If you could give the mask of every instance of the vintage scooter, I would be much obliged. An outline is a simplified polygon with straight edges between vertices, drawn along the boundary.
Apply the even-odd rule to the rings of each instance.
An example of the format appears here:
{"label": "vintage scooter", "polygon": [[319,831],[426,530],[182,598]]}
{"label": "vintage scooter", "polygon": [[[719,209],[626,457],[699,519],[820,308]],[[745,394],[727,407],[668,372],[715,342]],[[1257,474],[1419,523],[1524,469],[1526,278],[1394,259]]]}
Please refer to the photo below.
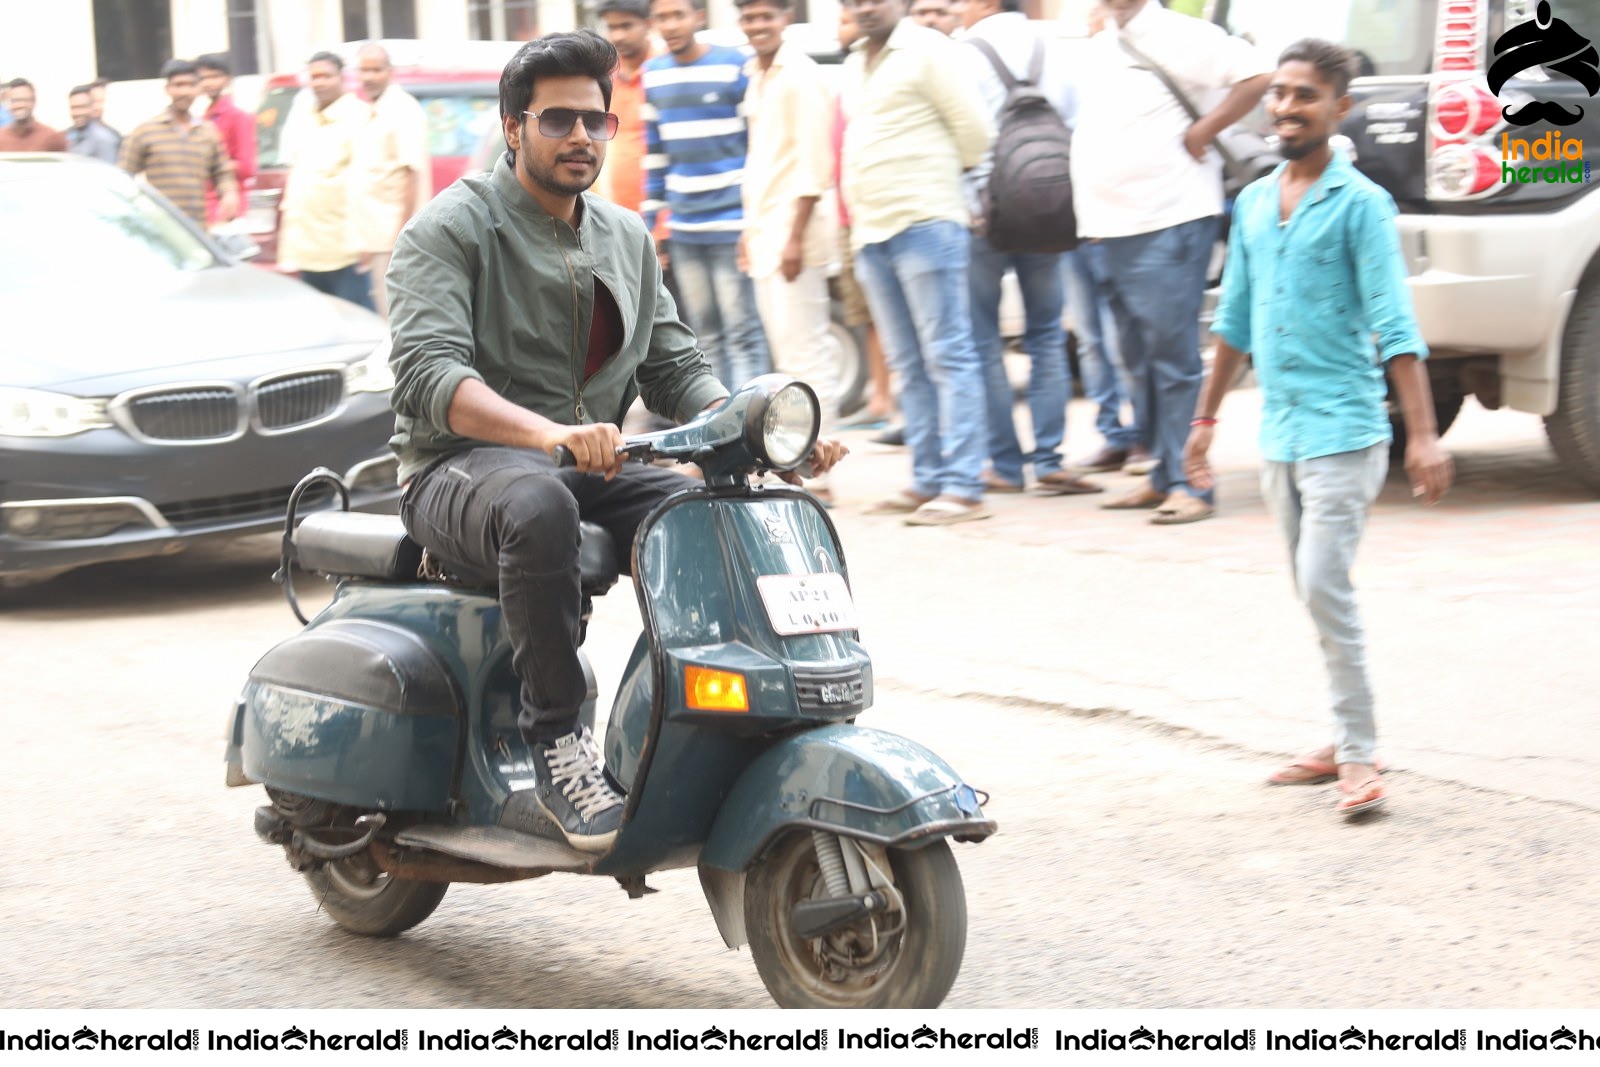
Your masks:
{"label": "vintage scooter", "polygon": [[[696,866],[718,929],[730,948],[747,943],[768,992],[781,1006],[930,1007],[940,1004],[958,973],[966,938],[965,895],[948,840],[980,841],[996,831],[974,791],[938,756],[908,739],[853,724],[874,697],[870,659],[860,643],[842,549],[828,514],[809,494],[783,486],[752,486],[752,473],[801,468],[817,437],[820,410],[809,386],[768,374],[682,427],[625,439],[632,458],[694,463],[704,478],[665,500],[639,528],[631,560],[645,626],[626,667],[605,737],[606,771],[626,797],[623,827],[604,855],[573,850],[548,826],[532,799],[532,755],[516,727],[519,691],[494,591],[443,577],[394,517],[324,509],[295,522],[299,499],[338,477],[315,471],[295,491],[284,538],[283,580],[295,613],[293,567],[339,579],[331,604],[257,663],[227,725],[227,783],[265,785],[270,802],[256,811],[256,833],[282,848],[334,922],[355,933],[389,937],[422,922],[440,902],[449,882],[506,882],[560,871],[611,877],[637,899],[650,872]],[[603,529],[584,525],[581,544],[584,607],[618,580],[616,549]],[[597,691],[592,679],[582,718],[592,725]]]}

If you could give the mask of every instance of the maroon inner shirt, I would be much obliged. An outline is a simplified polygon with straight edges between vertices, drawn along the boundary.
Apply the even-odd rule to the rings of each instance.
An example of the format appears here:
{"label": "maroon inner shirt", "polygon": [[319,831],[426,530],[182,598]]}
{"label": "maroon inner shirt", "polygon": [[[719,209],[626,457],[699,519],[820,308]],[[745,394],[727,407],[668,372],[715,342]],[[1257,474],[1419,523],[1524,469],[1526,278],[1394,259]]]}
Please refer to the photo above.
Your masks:
{"label": "maroon inner shirt", "polygon": [[606,286],[596,278],[595,295],[585,367],[585,382],[592,378],[608,358],[620,349],[624,334],[618,306]]}

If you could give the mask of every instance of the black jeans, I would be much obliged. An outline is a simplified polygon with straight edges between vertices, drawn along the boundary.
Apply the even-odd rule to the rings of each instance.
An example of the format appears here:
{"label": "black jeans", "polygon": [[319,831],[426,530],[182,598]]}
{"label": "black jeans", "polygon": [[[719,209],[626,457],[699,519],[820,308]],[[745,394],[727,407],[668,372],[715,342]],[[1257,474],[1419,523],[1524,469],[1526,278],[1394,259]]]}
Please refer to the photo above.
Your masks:
{"label": "black jeans", "polygon": [[530,742],[547,742],[573,731],[587,688],[578,655],[581,603],[578,543],[580,518],[605,528],[615,539],[622,571],[631,574],[631,549],[638,526],[665,496],[695,484],[681,475],[661,468],[629,464],[611,481],[559,467],[542,451],[482,446],[440,461],[413,479],[402,501],[401,516],[410,535],[464,579],[498,585],[505,629],[513,651],[513,667],[521,682],[520,729]]}

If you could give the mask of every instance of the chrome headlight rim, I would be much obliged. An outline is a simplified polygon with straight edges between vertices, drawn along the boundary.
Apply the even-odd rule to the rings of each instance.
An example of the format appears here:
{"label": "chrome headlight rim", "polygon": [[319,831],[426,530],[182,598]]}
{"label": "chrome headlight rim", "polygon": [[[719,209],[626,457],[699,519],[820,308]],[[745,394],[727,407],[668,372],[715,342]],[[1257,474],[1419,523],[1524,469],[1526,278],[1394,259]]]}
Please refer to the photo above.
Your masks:
{"label": "chrome headlight rim", "polygon": [[[790,378],[777,383],[753,400],[746,414],[746,443],[764,468],[776,471],[789,471],[801,465],[811,454],[820,433],[821,419],[820,404],[813,389],[802,380]],[[791,446],[787,452],[775,455],[770,433],[774,428],[768,425],[771,417],[799,410],[808,410],[809,424],[803,438],[805,446],[797,451]],[[804,408],[791,408],[785,394],[791,398],[797,396],[803,398]],[[786,428],[791,434],[796,428],[791,426]]]}

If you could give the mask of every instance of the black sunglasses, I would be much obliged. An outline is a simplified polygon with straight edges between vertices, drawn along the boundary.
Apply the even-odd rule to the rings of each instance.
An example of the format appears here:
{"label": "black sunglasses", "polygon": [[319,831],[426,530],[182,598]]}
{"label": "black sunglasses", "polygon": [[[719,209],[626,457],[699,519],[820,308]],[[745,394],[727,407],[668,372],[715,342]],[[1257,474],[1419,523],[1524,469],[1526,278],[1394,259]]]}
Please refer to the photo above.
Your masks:
{"label": "black sunglasses", "polygon": [[540,113],[528,111],[523,113],[538,120],[537,127],[540,134],[548,138],[563,138],[571,133],[580,117],[588,135],[594,141],[606,141],[612,139],[619,129],[620,121],[617,115],[607,112],[583,111],[567,108],[549,108]]}

